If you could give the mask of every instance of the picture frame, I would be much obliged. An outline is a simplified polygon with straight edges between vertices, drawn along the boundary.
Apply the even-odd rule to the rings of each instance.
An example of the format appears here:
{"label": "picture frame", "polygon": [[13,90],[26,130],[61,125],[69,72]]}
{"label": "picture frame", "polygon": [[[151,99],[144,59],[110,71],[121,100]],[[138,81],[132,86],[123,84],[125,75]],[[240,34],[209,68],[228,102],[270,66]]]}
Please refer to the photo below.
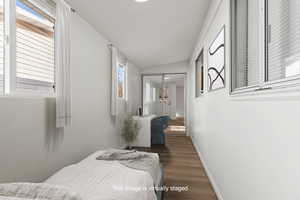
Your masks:
{"label": "picture frame", "polygon": [[223,26],[221,30],[220,30],[208,49],[207,64],[207,70],[208,86],[208,90],[209,92],[225,88],[226,78],[225,74],[226,70],[226,57],[225,47],[226,49],[225,40],[225,26]]}
{"label": "picture frame", "polygon": [[204,50],[203,47],[199,54],[195,62],[195,97],[197,98],[204,94]]}

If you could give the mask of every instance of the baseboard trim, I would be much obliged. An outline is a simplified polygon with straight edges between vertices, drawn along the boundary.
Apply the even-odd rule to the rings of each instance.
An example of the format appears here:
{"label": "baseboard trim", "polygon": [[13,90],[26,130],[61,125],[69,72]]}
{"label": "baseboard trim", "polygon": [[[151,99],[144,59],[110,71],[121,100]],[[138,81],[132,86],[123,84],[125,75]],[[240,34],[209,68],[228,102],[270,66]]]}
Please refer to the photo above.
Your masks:
{"label": "baseboard trim", "polygon": [[191,136],[192,142],[197,152],[202,163],[208,177],[217,196],[218,200],[224,200],[224,199],[220,190],[214,179],[212,174],[208,168],[204,158],[202,155],[202,154],[193,136]]}

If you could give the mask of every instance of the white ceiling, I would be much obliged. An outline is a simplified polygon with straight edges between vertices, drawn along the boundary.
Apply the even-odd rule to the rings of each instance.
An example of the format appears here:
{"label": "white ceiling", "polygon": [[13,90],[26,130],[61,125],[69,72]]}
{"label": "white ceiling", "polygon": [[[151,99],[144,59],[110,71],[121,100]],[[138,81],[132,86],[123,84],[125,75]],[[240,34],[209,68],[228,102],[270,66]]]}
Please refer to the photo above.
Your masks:
{"label": "white ceiling", "polygon": [[133,0],[91,0],[87,1],[77,0],[68,0],[72,7],[76,9],[79,14],[84,18],[123,52],[134,63],[141,67],[154,66],[182,61],[189,59],[193,50],[207,10],[209,5],[210,0],[150,0],[145,3],[137,3]]}

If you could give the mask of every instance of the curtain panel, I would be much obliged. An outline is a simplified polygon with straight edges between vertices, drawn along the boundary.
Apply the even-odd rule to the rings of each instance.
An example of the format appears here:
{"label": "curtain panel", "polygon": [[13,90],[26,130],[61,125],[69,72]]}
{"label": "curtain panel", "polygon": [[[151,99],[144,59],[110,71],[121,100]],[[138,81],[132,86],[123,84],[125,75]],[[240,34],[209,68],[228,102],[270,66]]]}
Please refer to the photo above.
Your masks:
{"label": "curtain panel", "polygon": [[116,116],[117,114],[117,79],[117,71],[118,55],[118,51],[113,45],[111,48],[111,60],[112,58],[111,65],[111,81],[112,79],[111,88],[111,114],[112,116]]}
{"label": "curtain panel", "polygon": [[56,124],[57,128],[62,128],[66,126],[71,124],[71,83],[70,60],[70,34],[71,14],[71,10],[70,6],[66,4],[63,0],[56,0],[56,13],[55,36],[55,61],[56,83]]}

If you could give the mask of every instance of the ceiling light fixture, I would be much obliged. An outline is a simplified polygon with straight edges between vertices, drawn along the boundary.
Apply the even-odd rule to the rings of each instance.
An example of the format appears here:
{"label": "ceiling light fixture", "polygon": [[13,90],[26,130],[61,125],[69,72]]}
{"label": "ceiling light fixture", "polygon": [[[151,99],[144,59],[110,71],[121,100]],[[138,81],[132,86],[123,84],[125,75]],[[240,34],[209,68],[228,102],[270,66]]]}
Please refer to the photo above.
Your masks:
{"label": "ceiling light fixture", "polygon": [[147,2],[149,0],[135,0],[136,2],[141,3]]}

